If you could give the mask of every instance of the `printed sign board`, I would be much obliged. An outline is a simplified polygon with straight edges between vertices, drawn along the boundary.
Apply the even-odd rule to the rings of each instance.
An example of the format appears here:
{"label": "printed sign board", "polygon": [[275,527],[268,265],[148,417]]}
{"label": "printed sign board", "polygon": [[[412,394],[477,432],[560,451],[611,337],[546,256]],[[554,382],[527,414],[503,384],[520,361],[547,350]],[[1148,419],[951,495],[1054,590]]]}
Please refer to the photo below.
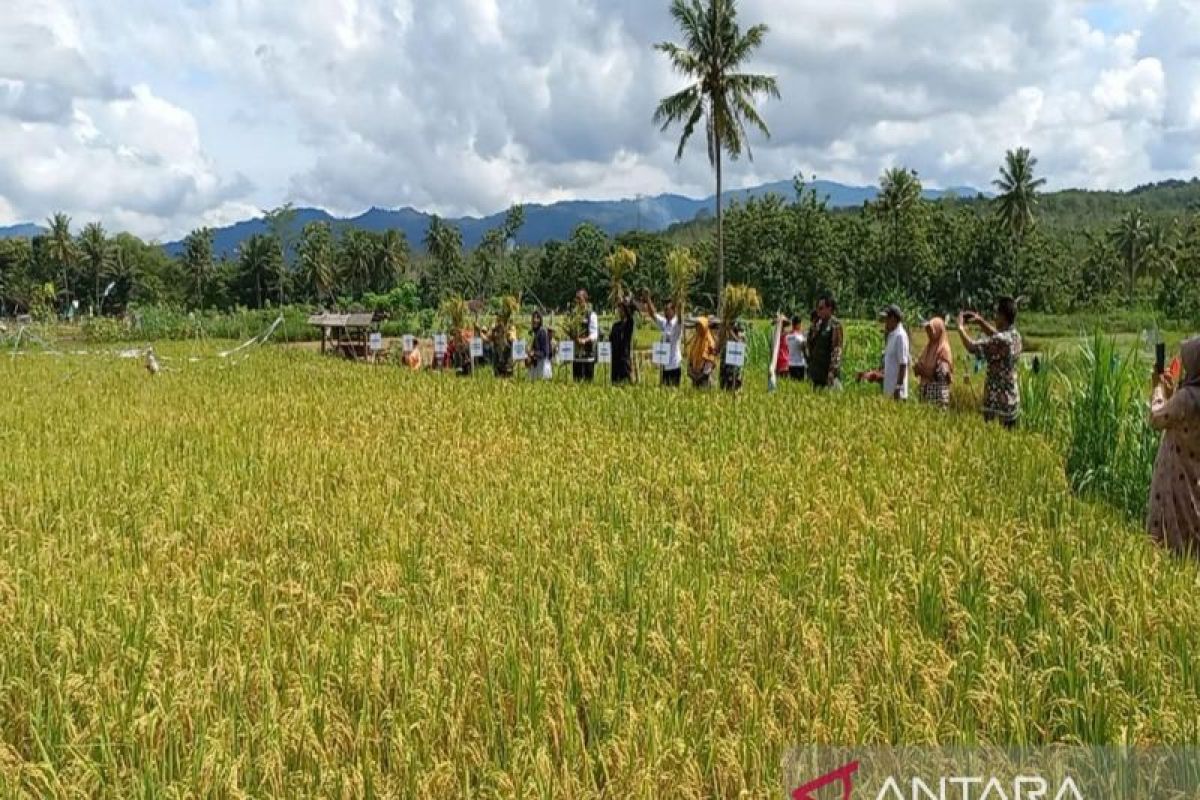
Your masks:
{"label": "printed sign board", "polygon": [[448,340],[446,334],[435,334],[433,337],[434,351],[437,356],[441,356],[445,355],[448,349]]}
{"label": "printed sign board", "polygon": [[402,340],[404,352],[410,352],[416,348],[416,341],[414,336],[410,335],[405,335]]}
{"label": "printed sign board", "polygon": [[475,359],[482,358],[484,353],[483,348],[483,343],[482,339],[478,337],[473,337],[470,342],[470,356]]}
{"label": "printed sign board", "polygon": [[564,341],[559,343],[558,348],[558,359],[560,363],[566,363],[575,361],[575,355],[574,342],[570,341]]}
{"label": "printed sign board", "polygon": [[512,358],[514,362],[522,362],[527,359],[526,341],[518,339],[513,342],[512,349]]}
{"label": "printed sign board", "polygon": [[380,352],[383,348],[383,341],[381,333],[371,333],[368,341],[369,349],[373,352]]}
{"label": "printed sign board", "polygon": [[598,357],[598,363],[603,364],[612,364],[612,346],[610,342],[599,342],[597,351]]}
{"label": "printed sign board", "polygon": [[670,345],[664,341],[654,344],[652,351],[652,362],[655,366],[664,367],[668,364]]}
{"label": "printed sign board", "polygon": [[736,367],[744,367],[746,360],[746,344],[742,342],[728,342],[726,347],[725,358],[724,360],[725,364]]}

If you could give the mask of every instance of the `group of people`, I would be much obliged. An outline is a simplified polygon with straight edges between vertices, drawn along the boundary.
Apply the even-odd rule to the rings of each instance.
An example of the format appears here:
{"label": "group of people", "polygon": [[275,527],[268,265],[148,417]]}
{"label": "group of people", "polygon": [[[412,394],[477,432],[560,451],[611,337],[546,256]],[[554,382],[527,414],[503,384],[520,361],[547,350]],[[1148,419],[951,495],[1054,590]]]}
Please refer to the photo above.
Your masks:
{"label": "group of people", "polygon": [[[1151,425],[1164,434],[1154,470],[1147,525],[1151,537],[1177,551],[1200,555],[1200,338],[1185,342],[1173,370],[1155,370],[1150,415]],[[668,301],[661,312],[645,293],[640,300],[622,299],[608,339],[613,384],[626,384],[637,380],[637,365],[633,356],[636,314],[644,314],[660,332],[658,364],[662,387],[680,388],[685,374],[694,388],[736,390],[742,386],[742,364],[732,362],[725,349],[729,343],[745,341],[741,323],[725,326],[703,315],[685,323],[675,303]],[[879,369],[857,374],[858,381],[879,383],[886,397],[902,403],[910,398],[910,376],[918,380],[920,401],[939,409],[948,409],[956,370],[947,321],[939,316],[921,322],[927,343],[914,361],[903,310],[892,304],[879,313],[885,338]],[[1021,412],[1018,366],[1024,344],[1017,328],[1017,304],[1012,298],[1000,298],[990,320],[971,310],[957,314],[957,332],[966,351],[987,367],[981,411],[985,419],[1013,429],[1019,424]],[[840,388],[845,335],[833,296],[823,295],[812,312],[806,329],[802,316],[792,316],[788,330],[780,335],[775,374],[825,390]],[[499,377],[513,376],[516,332],[507,321],[499,321],[485,337],[480,331],[460,331],[452,335],[434,365],[468,375],[481,358],[468,344],[476,335],[488,342],[492,366]],[[580,291],[566,332],[573,347],[572,376],[576,382],[593,382],[601,344],[599,319],[585,291]],[[534,312],[523,362],[531,379],[551,381],[558,342],[540,312]],[[404,364],[417,370],[421,367],[420,348],[405,349]]]}
{"label": "group of people", "polygon": [[[880,315],[884,325],[885,343],[880,369],[858,374],[858,380],[882,384],[885,396],[900,401],[908,400],[910,370],[919,380],[920,400],[940,409],[949,409],[955,363],[946,322],[942,317],[935,317],[921,323],[926,334],[926,346],[915,364],[911,358],[909,335],[904,325],[904,314],[898,306],[890,305]],[[1021,410],[1018,367],[1023,348],[1022,338],[1016,328],[1017,308],[1014,299],[1005,297],[998,301],[992,321],[973,311],[960,312],[956,321],[959,335],[966,351],[986,364],[986,375],[982,408],[985,419],[1013,429],[1018,423]],[[977,338],[970,334],[973,325],[983,334]]]}

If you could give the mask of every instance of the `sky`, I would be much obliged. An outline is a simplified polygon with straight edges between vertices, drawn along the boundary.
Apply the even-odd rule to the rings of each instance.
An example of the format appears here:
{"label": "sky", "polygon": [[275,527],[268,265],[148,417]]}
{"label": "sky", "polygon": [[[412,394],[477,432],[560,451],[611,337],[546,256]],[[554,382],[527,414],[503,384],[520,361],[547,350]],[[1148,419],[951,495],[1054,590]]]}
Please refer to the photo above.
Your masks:
{"label": "sky", "polygon": [[[225,225],[288,201],[348,216],[375,207],[412,207],[449,216],[490,214],[516,202],[619,198],[673,192],[702,197],[713,193],[713,177],[700,140],[676,162],[677,131],[662,133],[650,122],[658,99],[684,86],[652,44],[677,37],[664,0],[21,0],[0,11],[0,225],[43,220],[56,211],[152,239],[171,240],[196,227]],[[873,184],[888,166],[911,166],[929,187],[989,186],[1007,149],[1030,146],[1050,187],[1118,188],[1200,173],[1200,0],[738,0],[742,24],[766,23],[771,30],[749,69],[777,76],[783,98],[759,103],[773,136],[751,138],[753,157],[727,166],[726,184],[737,188],[804,174],[854,184]]]}

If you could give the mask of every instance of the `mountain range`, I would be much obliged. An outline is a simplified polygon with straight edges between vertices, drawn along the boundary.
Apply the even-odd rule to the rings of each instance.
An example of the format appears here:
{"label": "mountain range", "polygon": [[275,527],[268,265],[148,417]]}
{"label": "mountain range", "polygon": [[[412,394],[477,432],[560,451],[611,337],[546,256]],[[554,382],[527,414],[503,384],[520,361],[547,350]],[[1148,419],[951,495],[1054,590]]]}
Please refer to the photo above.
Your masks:
{"label": "mountain range", "polygon": [[[636,230],[656,232],[713,212],[714,198],[694,199],[674,194],[665,194],[652,197],[606,201],[571,200],[547,205],[526,205],[525,223],[517,237],[518,244],[535,245],[568,238],[574,229],[585,222],[593,223],[610,235]],[[338,218],[319,208],[296,208],[295,229],[316,221],[328,222],[336,228],[354,227],[377,232],[392,229],[400,230],[414,248],[420,248],[432,215],[407,207],[395,210],[373,208],[354,218]],[[879,188],[871,186],[853,186],[827,181],[817,181],[809,185],[834,208],[858,207],[878,196]],[[217,257],[234,257],[240,244],[253,235],[268,232],[264,221],[261,217],[214,229],[214,252]],[[467,217],[445,220],[461,229],[465,248],[478,246],[487,230],[500,226],[504,219],[504,211],[483,218]],[[750,188],[725,192],[726,203],[735,203],[774,194],[789,198],[795,195],[792,181],[780,181]],[[36,225],[24,224],[0,229],[0,238],[28,237],[42,234],[45,229]],[[981,193],[974,188],[961,187],[944,190],[925,190],[927,199],[939,199],[947,196],[974,197]],[[163,245],[169,254],[178,255],[182,250],[182,241]]]}

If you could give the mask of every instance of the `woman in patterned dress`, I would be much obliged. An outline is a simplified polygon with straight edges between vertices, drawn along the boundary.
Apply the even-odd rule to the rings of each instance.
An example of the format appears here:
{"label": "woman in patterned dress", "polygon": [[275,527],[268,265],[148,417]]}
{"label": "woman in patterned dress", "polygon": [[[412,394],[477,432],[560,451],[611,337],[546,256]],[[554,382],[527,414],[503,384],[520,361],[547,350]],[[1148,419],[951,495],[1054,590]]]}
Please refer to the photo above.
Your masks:
{"label": "woman in patterned dress", "polygon": [[1151,405],[1150,423],[1155,429],[1164,432],[1153,474],[1147,522],[1147,530],[1153,539],[1177,552],[1200,556],[1200,337],[1187,342],[1182,346],[1181,359],[1185,372],[1183,381],[1177,389],[1169,376],[1156,374]]}
{"label": "woman in patterned dress", "polygon": [[920,397],[923,402],[941,410],[948,410],[950,403],[950,391],[954,366],[953,355],[946,327],[945,321],[938,316],[927,322],[924,327],[927,335],[927,343],[924,351],[916,363],[914,370],[920,381]]}

